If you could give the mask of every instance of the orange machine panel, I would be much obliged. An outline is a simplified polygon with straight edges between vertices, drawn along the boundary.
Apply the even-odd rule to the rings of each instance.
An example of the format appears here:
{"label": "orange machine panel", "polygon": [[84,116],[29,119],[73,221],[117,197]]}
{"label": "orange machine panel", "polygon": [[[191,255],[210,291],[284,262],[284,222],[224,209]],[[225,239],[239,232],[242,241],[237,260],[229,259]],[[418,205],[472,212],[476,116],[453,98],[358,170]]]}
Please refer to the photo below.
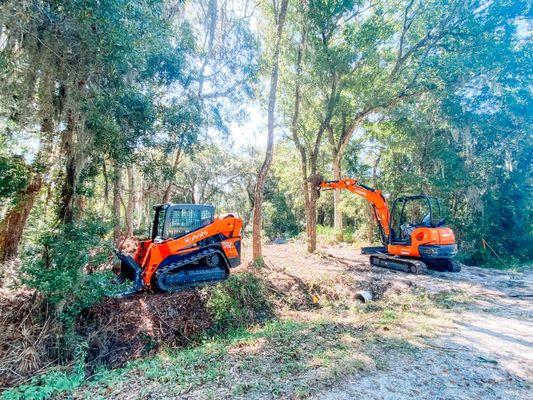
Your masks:
{"label": "orange machine panel", "polygon": [[450,228],[444,227],[436,228],[418,227],[411,233],[411,245],[393,244],[389,244],[387,248],[388,252],[395,255],[415,257],[420,257],[418,246],[422,245],[438,245],[455,244],[455,238],[453,232]]}
{"label": "orange machine panel", "polygon": [[[239,237],[242,226],[242,220],[231,215],[221,218],[215,219],[213,223],[176,239],[169,239],[159,243],[152,242],[147,248],[141,261],[140,265],[143,270],[143,281],[146,286],[150,286],[152,276],[160,263],[169,255],[184,253],[194,250],[198,242],[202,240],[220,233],[229,238]],[[144,247],[147,242],[143,242]],[[140,257],[140,254],[135,255]]]}

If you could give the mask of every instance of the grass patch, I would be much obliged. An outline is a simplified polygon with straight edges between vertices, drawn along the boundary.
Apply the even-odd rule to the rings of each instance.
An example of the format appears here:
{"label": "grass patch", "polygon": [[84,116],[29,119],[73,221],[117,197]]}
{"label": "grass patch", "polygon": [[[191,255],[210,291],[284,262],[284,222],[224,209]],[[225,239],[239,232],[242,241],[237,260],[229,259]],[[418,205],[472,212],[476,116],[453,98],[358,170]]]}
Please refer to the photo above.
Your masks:
{"label": "grass patch", "polygon": [[83,363],[78,363],[72,371],[68,372],[61,368],[57,368],[45,374],[40,375],[33,378],[26,384],[21,385],[15,388],[4,391],[1,395],[2,400],[42,400],[56,397],[63,394],[72,392],[78,388],[83,382],[85,378]]}
{"label": "grass patch", "polygon": [[455,290],[451,291],[443,292],[436,294],[432,299],[437,307],[447,309],[451,309],[467,305],[473,300],[471,296],[466,292],[461,290]]}

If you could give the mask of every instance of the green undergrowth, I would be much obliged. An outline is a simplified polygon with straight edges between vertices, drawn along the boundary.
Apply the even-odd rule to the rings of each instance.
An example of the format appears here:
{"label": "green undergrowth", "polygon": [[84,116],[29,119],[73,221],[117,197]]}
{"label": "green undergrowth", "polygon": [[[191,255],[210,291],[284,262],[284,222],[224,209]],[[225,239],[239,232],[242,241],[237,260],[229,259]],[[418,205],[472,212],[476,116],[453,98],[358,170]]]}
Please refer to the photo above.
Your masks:
{"label": "green undergrowth", "polygon": [[[210,349],[220,336],[224,338],[241,335],[245,332],[243,328],[268,319],[272,314],[272,308],[265,285],[262,279],[252,273],[245,272],[233,275],[228,279],[212,287],[206,287],[204,292],[206,307],[213,320],[213,326],[211,330],[203,333],[196,342],[202,343],[201,347],[184,350],[177,359],[178,364],[186,362],[190,357],[202,360],[201,354],[202,348]],[[73,368],[57,367],[49,372],[33,378],[28,383],[2,393],[2,399],[44,399],[51,398],[61,393],[68,393],[79,387],[86,378],[84,373],[85,365],[84,339],[77,335],[71,347],[79,350],[73,360],[75,366]],[[64,342],[71,337],[64,337]],[[211,373],[207,371],[207,376]]]}
{"label": "green undergrowth", "polygon": [[1,395],[1,399],[6,400],[41,400],[54,398],[61,394],[70,393],[77,389],[85,380],[84,366],[83,362],[78,362],[73,368],[67,369],[58,367],[44,374],[33,377],[30,381],[15,388],[4,391]]}
{"label": "green undergrowth", "polygon": [[[321,237],[321,240],[328,242],[337,242],[337,231],[334,227],[322,225],[317,225],[316,230],[317,228],[317,236]],[[343,229],[343,241],[345,242],[352,243],[357,238],[356,231],[351,227],[347,227]]]}
{"label": "green undergrowth", "polygon": [[513,272],[522,272],[529,269],[533,268],[533,264],[531,261],[525,262],[515,257],[510,256],[499,258],[489,255],[488,255],[479,263],[479,267],[483,268],[500,270],[504,271]]}
{"label": "green undergrowth", "polygon": [[249,325],[253,323],[265,320],[272,315],[272,307],[264,281],[255,274],[248,272],[232,275],[224,282],[217,284],[213,289],[208,291],[208,299],[206,305],[207,309],[212,315],[215,331],[220,332],[235,328]]}

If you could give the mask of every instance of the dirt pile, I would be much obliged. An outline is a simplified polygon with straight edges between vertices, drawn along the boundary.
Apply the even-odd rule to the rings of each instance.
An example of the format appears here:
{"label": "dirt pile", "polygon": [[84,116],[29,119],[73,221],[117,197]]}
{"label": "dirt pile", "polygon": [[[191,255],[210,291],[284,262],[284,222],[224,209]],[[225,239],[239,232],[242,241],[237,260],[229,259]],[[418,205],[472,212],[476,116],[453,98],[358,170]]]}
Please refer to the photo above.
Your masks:
{"label": "dirt pile", "polygon": [[[190,290],[171,294],[144,294],[124,299],[107,298],[78,317],[75,326],[75,340],[87,349],[85,361],[89,373],[97,366],[116,367],[131,359],[147,354],[164,346],[180,346],[188,344],[197,338],[199,334],[212,327],[212,318],[205,305],[207,301],[201,291]],[[63,325],[54,317],[54,313],[41,298],[30,291],[0,291],[0,388],[12,387],[49,368],[60,365],[68,365],[72,361],[72,352],[65,351],[72,343],[73,335],[66,335]]]}

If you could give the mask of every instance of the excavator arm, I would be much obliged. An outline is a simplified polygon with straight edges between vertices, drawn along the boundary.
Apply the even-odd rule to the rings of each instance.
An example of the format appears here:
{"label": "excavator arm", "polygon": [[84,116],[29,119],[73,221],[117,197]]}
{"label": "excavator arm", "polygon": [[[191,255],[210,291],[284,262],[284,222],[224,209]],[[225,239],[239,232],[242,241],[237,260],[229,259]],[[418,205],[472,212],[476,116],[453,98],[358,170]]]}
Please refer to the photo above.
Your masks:
{"label": "excavator arm", "polygon": [[372,207],[374,215],[379,227],[382,241],[386,245],[390,232],[389,224],[390,220],[390,214],[388,206],[385,199],[380,191],[359,183],[357,179],[345,178],[338,180],[323,181],[319,183],[319,189],[345,189],[365,198]]}

